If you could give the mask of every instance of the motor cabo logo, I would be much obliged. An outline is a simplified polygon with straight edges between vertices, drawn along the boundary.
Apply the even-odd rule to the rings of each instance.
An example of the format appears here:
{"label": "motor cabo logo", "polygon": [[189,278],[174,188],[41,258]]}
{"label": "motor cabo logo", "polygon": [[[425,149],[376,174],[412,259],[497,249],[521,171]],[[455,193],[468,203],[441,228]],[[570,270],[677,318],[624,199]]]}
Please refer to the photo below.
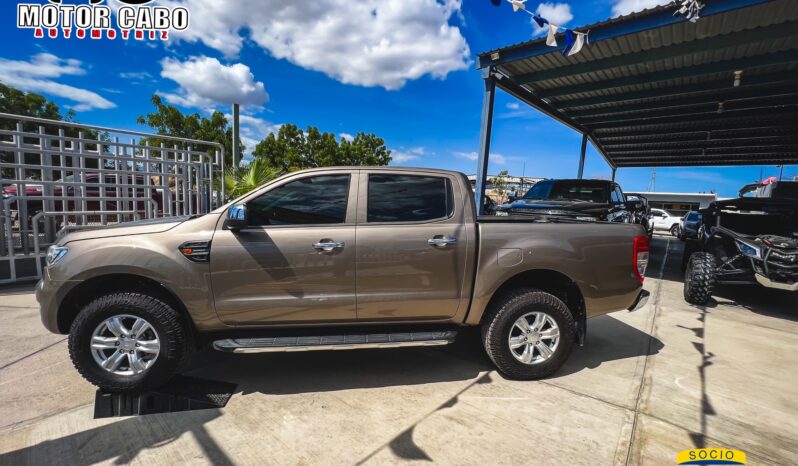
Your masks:
{"label": "motor cabo logo", "polygon": [[170,31],[181,31],[189,28],[189,12],[187,8],[177,7],[149,6],[152,0],[117,0],[120,5],[115,12],[109,5],[103,5],[104,0],[92,0],[82,3],[67,4],[60,0],[50,0],[46,4],[23,3],[17,5],[17,27],[21,29],[32,29],[36,38],[69,38],[114,39],[120,37],[124,40],[132,38],[139,40],[168,40]]}
{"label": "motor cabo logo", "polygon": [[699,449],[685,450],[677,453],[677,463],[680,465],[746,465],[746,457],[745,453],[739,450],[735,450],[722,448],[703,448]]}

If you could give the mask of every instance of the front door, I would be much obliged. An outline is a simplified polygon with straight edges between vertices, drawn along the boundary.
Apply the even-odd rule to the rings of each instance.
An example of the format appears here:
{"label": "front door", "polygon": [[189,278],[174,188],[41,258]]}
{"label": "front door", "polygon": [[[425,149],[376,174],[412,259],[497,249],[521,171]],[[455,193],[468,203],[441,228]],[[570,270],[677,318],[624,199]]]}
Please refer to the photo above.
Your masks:
{"label": "front door", "polygon": [[468,240],[464,225],[462,208],[455,212],[455,205],[464,205],[462,197],[455,203],[453,179],[445,175],[433,174],[427,176],[380,171],[368,173],[364,170],[361,176],[358,213],[357,242],[357,265],[358,319],[362,321],[443,319],[455,315],[461,302],[467,256]]}
{"label": "front door", "polygon": [[331,171],[324,174],[300,175],[268,189],[246,203],[249,227],[234,232],[221,226],[215,233],[211,247],[211,278],[217,313],[222,321],[231,325],[297,323],[305,321],[352,321],[356,319],[355,273],[355,215],[357,173]]}

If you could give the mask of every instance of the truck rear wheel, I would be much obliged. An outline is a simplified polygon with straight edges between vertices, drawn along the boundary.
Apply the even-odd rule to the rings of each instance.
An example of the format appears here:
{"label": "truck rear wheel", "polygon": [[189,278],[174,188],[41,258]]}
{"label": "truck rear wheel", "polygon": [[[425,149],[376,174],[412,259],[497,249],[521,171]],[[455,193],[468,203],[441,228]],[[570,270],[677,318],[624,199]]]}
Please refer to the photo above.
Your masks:
{"label": "truck rear wheel", "polygon": [[154,297],[138,292],[120,292],[106,295],[93,300],[81,310],[71,326],[69,337],[69,348],[70,356],[76,368],[85,379],[102,389],[112,392],[132,392],[158,387],[170,379],[188,355],[187,332],[180,313],[164,302]]}
{"label": "truck rear wheel", "polygon": [[557,297],[548,293],[532,289],[522,289],[511,292],[493,304],[482,327],[483,344],[489,357],[502,375],[510,379],[527,380],[544,378],[558,370],[567,359],[572,349],[575,336],[575,325],[573,317],[567,306]]}
{"label": "truck rear wheel", "polygon": [[684,286],[683,292],[685,300],[689,303],[699,305],[704,305],[708,303],[714,290],[716,279],[716,261],[713,254],[705,252],[695,252],[689,256],[685,273]]}

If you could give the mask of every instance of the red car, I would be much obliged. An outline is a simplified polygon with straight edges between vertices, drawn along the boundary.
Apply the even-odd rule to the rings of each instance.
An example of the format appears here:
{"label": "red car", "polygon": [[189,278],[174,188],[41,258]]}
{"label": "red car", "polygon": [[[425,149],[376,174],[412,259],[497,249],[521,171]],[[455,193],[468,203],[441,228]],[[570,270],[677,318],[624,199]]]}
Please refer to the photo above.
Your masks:
{"label": "red car", "polygon": [[[52,188],[52,196],[67,198],[65,207],[63,199],[53,199],[51,210],[58,212],[67,211],[125,211],[136,210],[141,218],[146,217],[147,203],[143,199],[147,197],[146,180],[145,175],[119,175],[119,181],[115,175],[105,174],[105,186],[100,186],[100,173],[86,173],[84,181],[88,184],[85,188],[85,199],[68,199],[81,196],[81,185],[67,183],[75,182],[75,178],[72,174],[64,179],[65,184],[55,184]],[[32,219],[34,215],[42,211],[44,203],[49,200],[41,199],[44,194],[44,185],[34,180],[25,183],[27,214],[28,219]],[[155,202],[153,208],[163,213],[163,189],[152,187],[150,196]],[[13,185],[3,186],[3,199],[17,195],[17,186]],[[16,200],[10,202],[12,217],[17,218],[19,209]],[[89,216],[89,221],[100,221],[100,215]],[[107,220],[116,221],[116,217],[109,214]],[[104,189],[104,202],[100,197],[101,189]],[[124,200],[135,196],[138,201]]]}

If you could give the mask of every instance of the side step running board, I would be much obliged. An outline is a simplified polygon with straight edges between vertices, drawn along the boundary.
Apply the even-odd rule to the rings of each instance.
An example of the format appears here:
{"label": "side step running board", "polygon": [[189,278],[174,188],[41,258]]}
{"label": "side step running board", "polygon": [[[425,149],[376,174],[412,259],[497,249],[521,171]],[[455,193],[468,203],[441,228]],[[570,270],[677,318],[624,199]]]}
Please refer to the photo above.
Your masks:
{"label": "side step running board", "polygon": [[272,337],[226,339],[214,341],[213,346],[216,350],[227,352],[241,353],[284,352],[324,350],[377,349],[384,348],[394,348],[420,346],[435,346],[451,344],[457,335],[456,330],[442,331],[410,332],[388,333],[308,336]]}

